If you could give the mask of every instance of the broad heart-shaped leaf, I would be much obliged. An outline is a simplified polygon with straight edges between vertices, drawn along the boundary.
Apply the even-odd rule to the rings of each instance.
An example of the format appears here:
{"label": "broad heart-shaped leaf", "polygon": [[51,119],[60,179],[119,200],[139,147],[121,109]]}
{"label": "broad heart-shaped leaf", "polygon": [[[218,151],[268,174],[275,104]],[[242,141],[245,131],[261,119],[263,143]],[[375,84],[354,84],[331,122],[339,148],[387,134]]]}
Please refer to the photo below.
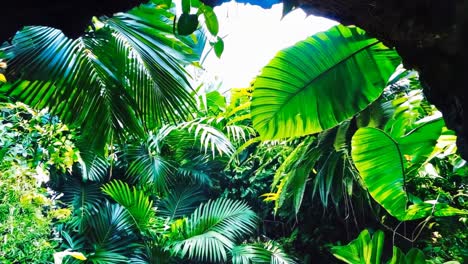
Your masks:
{"label": "broad heart-shaped leaf", "polygon": [[274,139],[306,135],[319,132],[332,127],[349,118],[365,108],[372,102],[377,99],[382,92],[388,79],[400,62],[400,58],[396,52],[384,46],[379,40],[369,37],[362,29],[338,25],[325,32],[319,33],[284,50],[279,52],[262,71],[255,81],[251,107],[253,126],[260,134],[263,139]]}
{"label": "broad heart-shaped leaf", "polygon": [[420,163],[425,161],[430,155],[433,151],[439,137],[441,136],[442,130],[445,125],[443,118],[439,117],[427,121],[421,122],[421,124],[406,135],[396,139],[404,156],[406,160],[410,161],[412,164],[421,165]]}
{"label": "broad heart-shaped leaf", "polygon": [[380,129],[367,127],[368,128],[360,128],[354,135],[352,139],[352,159],[359,172],[364,184],[375,201],[377,202],[394,217],[401,221],[414,220],[426,217],[430,215],[441,216],[466,215],[468,212],[451,207],[446,204],[426,201],[426,202],[412,205],[407,208],[408,196],[404,189],[404,181],[405,169],[403,159],[403,154],[400,147],[397,142],[386,133]]}
{"label": "broad heart-shaped leaf", "polygon": [[404,187],[404,167],[400,150],[396,142],[386,133],[378,129],[369,127],[367,128],[360,128],[354,135],[352,139],[352,159],[357,168],[364,183],[372,197],[392,215],[396,217],[404,215],[408,201]]}

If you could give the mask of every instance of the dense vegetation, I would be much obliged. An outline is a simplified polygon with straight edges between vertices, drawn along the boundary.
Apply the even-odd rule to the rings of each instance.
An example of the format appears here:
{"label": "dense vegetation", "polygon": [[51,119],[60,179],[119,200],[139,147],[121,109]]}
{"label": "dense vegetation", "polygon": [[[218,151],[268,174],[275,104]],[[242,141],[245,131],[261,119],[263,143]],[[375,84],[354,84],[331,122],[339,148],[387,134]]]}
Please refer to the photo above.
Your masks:
{"label": "dense vegetation", "polygon": [[224,45],[218,35],[218,22],[211,8],[193,0],[182,2],[183,15],[175,21],[169,1],[154,1],[113,17],[95,18],[91,27],[78,39],[70,39],[57,30],[45,27],[26,27],[0,48],[0,198],[0,263],[191,263],[443,263],[465,263],[468,259],[467,219],[468,215],[467,164],[458,156],[453,131],[447,129],[439,111],[423,97],[417,72],[403,69],[398,54],[359,28],[340,25],[310,37],[278,53],[247,88],[233,89],[227,98],[206,83],[191,89],[186,67],[201,67],[198,62],[204,46],[210,44],[219,57]]}

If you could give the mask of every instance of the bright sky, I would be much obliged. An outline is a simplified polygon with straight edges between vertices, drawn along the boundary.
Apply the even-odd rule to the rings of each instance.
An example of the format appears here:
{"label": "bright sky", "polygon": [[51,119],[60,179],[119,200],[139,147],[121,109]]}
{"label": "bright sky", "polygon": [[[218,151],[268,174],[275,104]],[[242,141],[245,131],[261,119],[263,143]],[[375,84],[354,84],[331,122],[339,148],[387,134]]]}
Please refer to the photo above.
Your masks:
{"label": "bright sky", "polygon": [[257,6],[247,5],[230,2],[214,8],[219,20],[220,28],[219,36],[223,37],[225,45],[224,52],[219,60],[212,51],[204,61],[203,65],[212,78],[216,77],[222,80],[221,92],[231,88],[248,87],[251,81],[274,56],[278,51],[310,36],[317,32],[326,30],[337,23],[324,18],[310,16],[306,17],[305,13],[299,9],[290,13],[282,19],[282,4],[274,5],[272,9],[263,9]]}

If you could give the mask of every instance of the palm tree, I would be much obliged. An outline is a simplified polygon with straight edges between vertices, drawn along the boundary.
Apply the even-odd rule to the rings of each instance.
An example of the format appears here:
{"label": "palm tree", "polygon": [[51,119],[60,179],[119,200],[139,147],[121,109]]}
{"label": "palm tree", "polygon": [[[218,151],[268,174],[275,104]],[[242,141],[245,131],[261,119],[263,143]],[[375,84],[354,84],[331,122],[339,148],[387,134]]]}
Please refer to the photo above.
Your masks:
{"label": "palm tree", "polygon": [[[58,116],[64,123],[80,128],[87,143],[97,150],[103,151],[105,144],[133,136],[144,136],[145,132],[162,125],[163,122],[172,122],[183,119],[189,115],[193,103],[190,93],[190,85],[183,67],[199,57],[192,48],[198,43],[187,37],[176,37],[173,33],[173,14],[167,7],[150,3],[135,8],[126,13],[120,13],[112,17],[93,18],[93,23],[83,35],[76,39],[70,39],[56,29],[45,27],[29,26],[18,32],[10,43],[3,46],[0,50],[0,56],[7,64],[6,79],[11,82],[1,85],[0,90],[2,96],[17,99],[36,108],[48,108],[51,113]],[[203,45],[204,40],[200,39],[198,44]]]}

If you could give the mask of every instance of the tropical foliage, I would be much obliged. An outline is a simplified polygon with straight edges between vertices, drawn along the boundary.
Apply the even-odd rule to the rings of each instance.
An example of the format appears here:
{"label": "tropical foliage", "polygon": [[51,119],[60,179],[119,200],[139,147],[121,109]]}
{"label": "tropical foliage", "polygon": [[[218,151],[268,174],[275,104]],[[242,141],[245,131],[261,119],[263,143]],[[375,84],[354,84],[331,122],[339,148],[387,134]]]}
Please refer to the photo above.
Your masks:
{"label": "tropical foliage", "polygon": [[170,1],[153,1],[112,17],[95,18],[87,31],[79,39],[69,39],[56,29],[34,26],[26,27],[0,49],[0,98],[5,101],[24,102],[37,111],[21,103],[1,103],[0,122],[0,236],[0,262],[8,263],[215,263],[352,263],[440,263],[451,260],[461,263],[468,260],[466,229],[468,211],[466,182],[467,164],[457,155],[455,134],[447,128],[439,112],[423,98],[417,73],[401,68],[398,53],[357,27],[340,25],[310,37],[278,53],[265,67],[249,88],[232,89],[227,99],[208,83],[192,89],[187,67],[199,67],[200,52],[208,41],[219,58],[223,48],[217,17],[211,8],[196,0],[183,0],[182,15],[176,18]]}
{"label": "tropical foliage", "polygon": [[[67,38],[59,30],[45,27],[27,27],[16,34],[11,43],[1,50],[8,63],[7,79],[13,81],[2,86],[2,93],[7,96],[14,96],[25,103],[37,108],[49,107],[51,113],[58,116],[63,122],[80,127],[88,143],[101,151],[106,143],[130,135],[143,136],[144,132],[159,126],[164,122],[174,121],[189,114],[192,101],[189,92],[189,84],[182,66],[197,58],[191,47],[197,44],[192,41],[173,37],[171,21],[174,16],[170,11],[153,3],[135,8],[128,13],[122,13],[110,18],[95,19],[93,27],[81,37],[75,40]],[[92,131],[92,135],[85,134]]]}
{"label": "tropical foliage", "polygon": [[0,212],[0,262],[9,264],[13,260],[22,263],[49,263],[58,244],[57,235],[50,232],[53,222],[65,221],[71,213],[67,208],[61,209],[47,190],[44,185],[49,179],[49,170],[67,171],[78,158],[76,150],[71,140],[73,135],[65,125],[58,123],[56,119],[44,112],[37,112],[20,103],[12,104],[0,103],[0,195],[1,199]]}
{"label": "tropical foliage", "polygon": [[[384,239],[384,233],[379,230],[371,237],[368,230],[366,229],[354,240],[347,245],[343,246],[334,246],[331,250],[336,257],[346,263],[354,264],[355,263],[365,263],[367,264],[382,263],[382,255]],[[394,246],[393,249],[393,254],[390,260],[384,263],[399,264],[408,264],[406,263],[421,264],[426,263],[425,257],[421,250],[413,248],[405,255],[400,249]]]}

